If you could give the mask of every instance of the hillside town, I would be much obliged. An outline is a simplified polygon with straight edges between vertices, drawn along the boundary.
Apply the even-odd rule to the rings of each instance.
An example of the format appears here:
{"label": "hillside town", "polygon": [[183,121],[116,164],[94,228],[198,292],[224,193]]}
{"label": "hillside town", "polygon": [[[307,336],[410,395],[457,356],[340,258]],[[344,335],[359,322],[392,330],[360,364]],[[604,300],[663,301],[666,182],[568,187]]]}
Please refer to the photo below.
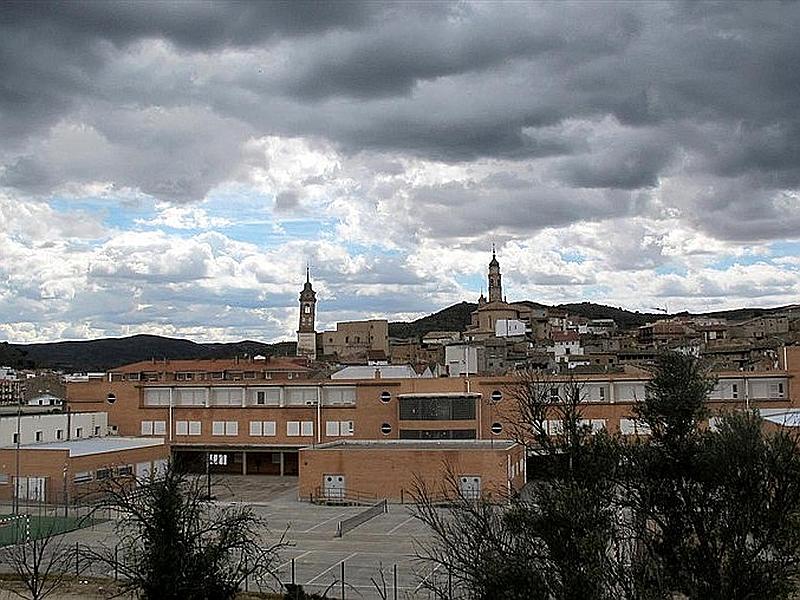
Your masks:
{"label": "hillside town", "polygon": [[[500,261],[493,250],[487,273],[488,298],[481,295],[464,331],[429,331],[417,339],[389,337],[388,320],[342,321],[332,331],[316,331],[317,299],[309,270],[299,297],[296,357],[255,355],[205,359],[153,358],[97,372],[71,373],[2,369],[3,409],[9,417],[22,416],[6,423],[0,477],[15,478],[12,466],[22,464],[16,489],[23,499],[53,500],[85,497],[94,483],[117,471],[142,474],[171,458],[195,472],[298,477],[297,497],[304,500],[355,490],[400,501],[421,473],[436,477],[444,448],[461,462],[480,461],[467,469],[483,484],[470,483],[479,495],[499,487],[511,491],[524,485],[527,459],[513,429],[514,415],[507,401],[519,373],[539,373],[556,395],[565,394],[570,382],[579,381],[585,402],[584,419],[591,430],[631,435],[647,433],[632,411],[637,400],[644,397],[655,359],[666,350],[697,357],[711,366],[717,379],[710,397],[716,415],[731,407],[759,408],[767,419],[783,425],[798,410],[795,377],[800,371],[800,308],[793,307],[741,321],[690,315],[669,317],[632,328],[621,327],[611,319],[591,319],[527,302],[509,302],[503,292]],[[93,446],[75,466],[37,461],[38,450],[85,444],[89,439]],[[365,447],[387,454],[389,479],[375,478],[373,466],[360,458]],[[424,460],[404,460],[399,442],[421,445],[430,456]],[[561,425],[554,419],[546,425],[555,435]],[[457,447],[441,447],[441,442],[458,442]],[[14,456],[18,449],[25,458],[19,462]],[[327,477],[335,469],[337,482]],[[483,443],[493,444],[487,455]],[[72,475],[61,478],[64,467]]]}
{"label": "hillside town", "polygon": [[693,0],[3,0],[0,4],[0,599],[106,600],[800,600],[800,2]]}

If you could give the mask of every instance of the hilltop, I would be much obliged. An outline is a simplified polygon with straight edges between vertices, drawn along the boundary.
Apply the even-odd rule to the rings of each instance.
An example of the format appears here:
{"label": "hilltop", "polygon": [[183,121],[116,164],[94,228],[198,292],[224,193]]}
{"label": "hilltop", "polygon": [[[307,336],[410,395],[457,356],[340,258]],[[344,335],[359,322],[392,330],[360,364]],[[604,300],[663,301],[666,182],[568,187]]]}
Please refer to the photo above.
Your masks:
{"label": "hilltop", "polygon": [[[230,343],[197,343],[190,340],[151,335],[136,335],[127,337],[31,344],[0,343],[0,364],[18,368],[45,367],[67,371],[102,371],[124,364],[154,358],[167,359],[218,358],[249,355],[290,356],[295,354],[296,342],[282,342],[271,344],[248,340]],[[389,336],[400,338],[419,338],[431,331],[465,331],[470,321],[470,315],[477,307],[477,303],[461,302],[414,321],[389,323]],[[583,302],[558,305],[552,308],[564,310],[570,314],[592,319],[611,318],[623,329],[635,328],[648,322],[673,316],[691,316],[685,312],[672,315],[628,311],[622,308]],[[701,316],[740,320],[782,311],[789,307],[768,308],[751,308],[705,313]],[[539,303],[524,301],[518,303],[540,308],[550,308]]]}
{"label": "hilltop", "polygon": [[[177,359],[218,358],[249,355],[282,356],[293,355],[295,351],[295,342],[284,342],[269,344],[249,340],[231,343],[197,343],[189,340],[150,335],[135,335],[127,337],[31,344],[4,344],[6,355],[14,359],[16,367],[46,367],[67,371],[101,371],[125,364],[155,358]],[[5,356],[0,347],[0,361]]]}

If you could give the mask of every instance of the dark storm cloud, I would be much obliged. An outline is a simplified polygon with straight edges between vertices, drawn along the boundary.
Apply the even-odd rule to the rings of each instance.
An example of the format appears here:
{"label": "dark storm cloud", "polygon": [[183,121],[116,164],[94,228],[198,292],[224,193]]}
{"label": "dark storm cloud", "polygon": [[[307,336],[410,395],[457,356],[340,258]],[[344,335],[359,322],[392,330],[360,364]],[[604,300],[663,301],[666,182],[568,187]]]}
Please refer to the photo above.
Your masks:
{"label": "dark storm cloud", "polygon": [[[69,182],[109,181],[173,201],[193,201],[235,174],[243,159],[239,148],[248,138],[269,135],[322,137],[350,155],[377,150],[394,158],[418,157],[463,164],[485,159],[512,160],[539,173],[536,202],[525,191],[498,190],[501,213],[477,199],[478,192],[425,189],[413,194],[422,207],[449,193],[448,207],[459,207],[458,231],[547,226],[624,214],[640,208],[623,200],[627,192],[656,186],[667,175],[720,179],[714,190],[693,190],[693,203],[721,206],[710,212],[681,207],[698,226],[722,238],[741,239],[741,217],[764,206],[759,218],[750,222],[756,238],[783,235],[787,222],[776,202],[783,190],[796,188],[800,179],[800,115],[796,108],[800,90],[800,3],[441,3],[303,2],[203,3],[79,2],[59,3],[5,2],[0,9],[0,175],[2,185],[42,194]],[[63,122],[89,127],[78,152],[55,139]],[[716,190],[745,175],[748,184],[730,186],[731,198],[722,203]],[[608,120],[617,125],[604,136],[595,134]],[[527,217],[530,206],[540,211],[538,220]],[[422,224],[440,235],[447,227]],[[571,125],[585,122],[585,135]]]}
{"label": "dark storm cloud", "polygon": [[[487,224],[494,233],[517,235],[547,227],[560,227],[575,222],[577,213],[582,221],[594,221],[630,215],[640,199],[636,194],[615,190],[569,190],[564,188],[546,187],[531,181],[525,188],[517,184],[510,188],[485,186],[485,180],[479,184],[465,184],[451,183],[443,185],[421,187],[415,190],[412,205],[425,214],[424,233],[437,238],[452,238],[477,236],[487,231]],[[487,223],[487,214],[492,216]]]}
{"label": "dark storm cloud", "polygon": [[16,28],[26,28],[43,35],[50,34],[55,41],[82,42],[101,39],[120,45],[142,38],[166,38],[177,45],[192,49],[206,49],[225,45],[248,46],[273,37],[315,34],[337,28],[350,29],[365,25],[380,6],[376,3],[342,0],[323,2],[308,0],[271,0],[267,2],[190,2],[132,1],[98,2],[94,0],[62,2],[5,1],[0,16],[0,24]]}
{"label": "dark storm cloud", "polygon": [[590,155],[580,155],[563,160],[556,170],[561,179],[572,187],[583,188],[614,188],[632,190],[657,186],[659,176],[672,158],[674,147],[669,141],[651,133],[649,139],[632,139],[619,131],[613,140],[605,140],[601,143],[597,144]]}
{"label": "dark storm cloud", "polygon": [[348,96],[366,98],[408,94],[419,81],[480,71],[519,59],[559,53],[564,60],[617,53],[639,32],[639,19],[629,10],[612,8],[589,21],[574,22],[566,29],[563,21],[581,17],[572,7],[555,7],[546,11],[541,5],[507,4],[488,14],[485,7],[465,7],[462,15],[444,14],[447,18],[417,19],[382,19],[378,27],[358,35],[331,36],[304,48],[307,54],[294,65],[288,85],[290,92],[307,99],[318,99],[333,96]]}

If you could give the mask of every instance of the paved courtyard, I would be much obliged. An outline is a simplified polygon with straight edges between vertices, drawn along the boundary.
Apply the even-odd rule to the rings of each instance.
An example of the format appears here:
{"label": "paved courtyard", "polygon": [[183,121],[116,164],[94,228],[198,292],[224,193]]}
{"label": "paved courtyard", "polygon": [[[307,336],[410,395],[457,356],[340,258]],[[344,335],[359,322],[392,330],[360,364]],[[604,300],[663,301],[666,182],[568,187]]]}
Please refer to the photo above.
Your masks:
{"label": "paved courtyard", "polygon": [[[265,538],[267,543],[277,541],[284,532],[291,546],[282,552],[280,562],[280,578],[283,583],[294,581],[309,591],[321,592],[328,589],[328,597],[341,598],[341,564],[345,565],[345,594],[347,598],[382,598],[372,581],[381,584],[381,568],[386,585],[386,598],[428,598],[427,594],[419,586],[421,579],[430,575],[426,567],[415,560],[415,543],[426,538],[426,529],[411,516],[407,506],[389,504],[388,513],[374,518],[340,538],[335,536],[338,522],[361,512],[365,507],[319,506],[297,501],[296,478],[261,476],[215,476],[213,492],[219,504],[246,503],[270,524]],[[113,520],[65,535],[73,543],[114,546],[116,542]],[[114,575],[90,569],[89,573],[97,575]],[[394,569],[397,573],[397,595],[394,589]],[[250,591],[257,589],[255,583],[249,583]],[[277,592],[277,582],[270,587]]]}

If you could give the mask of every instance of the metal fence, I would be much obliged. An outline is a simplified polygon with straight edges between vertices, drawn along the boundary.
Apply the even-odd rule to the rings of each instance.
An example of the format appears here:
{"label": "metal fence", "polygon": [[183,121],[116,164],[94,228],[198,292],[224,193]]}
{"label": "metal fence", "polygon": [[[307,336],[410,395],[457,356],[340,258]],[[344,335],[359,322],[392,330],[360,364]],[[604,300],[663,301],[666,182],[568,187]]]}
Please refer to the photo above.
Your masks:
{"label": "metal fence", "polygon": [[[447,584],[451,577],[439,569],[429,570],[423,573],[409,572],[406,565],[375,565],[353,564],[346,560],[333,564],[324,580],[304,581],[298,577],[299,566],[293,557],[286,565],[287,569],[275,574],[275,579],[267,581],[248,577],[240,585],[243,592],[282,594],[289,599],[303,597],[301,592],[318,594],[332,600],[440,600],[458,597],[457,591]],[[124,575],[112,565],[94,558],[92,552],[87,552],[88,547],[78,541],[63,549],[69,552],[68,571],[69,579],[91,585],[106,582],[124,582]],[[0,553],[0,573],[15,573],[13,564],[2,560],[4,554]],[[117,557],[118,548],[111,548],[112,553]],[[436,593],[430,590],[431,585],[437,589]],[[370,576],[364,576],[367,569]]]}

